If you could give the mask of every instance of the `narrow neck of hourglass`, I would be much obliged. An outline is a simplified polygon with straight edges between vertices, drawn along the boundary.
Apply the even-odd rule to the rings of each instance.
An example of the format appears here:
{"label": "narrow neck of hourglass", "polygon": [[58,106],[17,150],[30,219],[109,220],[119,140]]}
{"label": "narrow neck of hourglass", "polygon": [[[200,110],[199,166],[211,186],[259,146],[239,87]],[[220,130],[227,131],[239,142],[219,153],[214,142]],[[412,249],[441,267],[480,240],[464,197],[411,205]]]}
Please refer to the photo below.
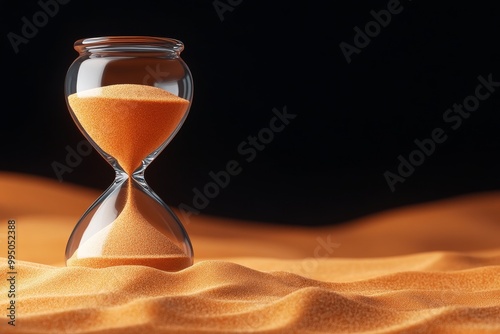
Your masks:
{"label": "narrow neck of hourglass", "polygon": [[148,162],[143,160],[138,167],[130,172],[127,171],[127,169],[122,167],[115,159],[110,156],[107,156],[109,162],[113,168],[115,172],[115,183],[121,183],[125,180],[129,179],[133,179],[142,185],[146,185],[144,173],[150,161]]}
{"label": "narrow neck of hourglass", "polygon": [[117,171],[117,174],[120,173],[127,175],[129,182],[134,181],[145,189],[149,189],[149,187],[145,179],[145,171],[148,166],[153,159],[143,159],[140,164],[134,171],[129,174],[122,170]]}
{"label": "narrow neck of hourglass", "polygon": [[147,190],[149,187],[146,182],[145,177],[145,171],[150,164],[158,155],[166,145],[167,142],[163,142],[165,143],[153,152],[147,156],[140,160],[136,158],[139,162],[138,164],[131,162],[134,160],[122,159],[118,159],[109,154],[101,149],[99,146],[95,145],[94,146],[99,152],[108,162],[115,171],[115,184],[124,182],[126,180],[131,181],[133,180]]}

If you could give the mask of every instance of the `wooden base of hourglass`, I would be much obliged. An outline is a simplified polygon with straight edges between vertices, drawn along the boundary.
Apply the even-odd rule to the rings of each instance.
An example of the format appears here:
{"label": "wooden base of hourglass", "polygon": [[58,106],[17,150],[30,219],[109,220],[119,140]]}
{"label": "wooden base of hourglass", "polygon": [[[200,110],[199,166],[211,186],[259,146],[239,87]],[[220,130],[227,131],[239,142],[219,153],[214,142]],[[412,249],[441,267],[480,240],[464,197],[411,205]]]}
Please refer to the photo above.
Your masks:
{"label": "wooden base of hourglass", "polygon": [[[178,270],[192,265],[192,248],[186,233],[175,216],[148,187],[143,178],[144,169],[143,160],[162,145],[174,132],[186,113],[190,102],[161,89],[149,86],[129,84],[119,84],[92,89],[70,95],[67,99],[75,118],[88,135],[105,155],[110,155],[118,164],[117,179],[113,185],[89,210],[75,229],[73,236],[79,240],[69,240],[67,255],[67,266],[107,267],[115,265],[134,264],[151,266],[165,270]],[[103,213],[117,211],[113,216]],[[100,219],[109,221],[95,221]]]}

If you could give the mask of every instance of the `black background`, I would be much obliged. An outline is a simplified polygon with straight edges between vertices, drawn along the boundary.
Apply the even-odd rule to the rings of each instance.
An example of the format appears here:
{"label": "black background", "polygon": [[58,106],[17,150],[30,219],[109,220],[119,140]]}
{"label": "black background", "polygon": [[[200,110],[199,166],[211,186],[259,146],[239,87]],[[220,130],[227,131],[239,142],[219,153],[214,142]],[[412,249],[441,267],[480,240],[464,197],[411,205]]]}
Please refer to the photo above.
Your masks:
{"label": "black background", "polygon": [[[193,104],[187,121],[171,143],[147,170],[146,177],[153,189],[170,205],[192,204],[194,187],[201,189],[210,180],[209,172],[222,170],[230,159],[241,161],[243,170],[209,204],[202,213],[288,224],[332,224],[395,207],[469,193],[500,189],[500,149],[500,88],[454,131],[442,120],[445,111],[475,91],[479,74],[500,82],[499,52],[500,6],[497,2],[432,2],[401,0],[402,9],[348,64],[339,46],[342,41],[353,45],[356,26],[362,28],[373,19],[369,11],[387,9],[388,0],[335,3],[274,1],[222,1],[233,8],[219,15],[212,1],[143,1],[139,2],[75,0],[59,6],[58,11],[16,54],[8,38],[9,33],[21,34],[24,16],[33,23],[33,15],[42,9],[37,1],[1,1],[3,102],[1,124],[1,170],[22,172],[58,179],[51,164],[65,161],[67,145],[74,149],[83,138],[71,120],[65,104],[63,88],[66,71],[78,54],[72,48],[74,41],[81,38],[111,35],[145,35],[173,37],[185,42],[183,58],[192,71],[195,85]],[[448,137],[421,166],[392,192],[383,176],[386,171],[397,172],[399,154],[407,157],[416,147],[413,140],[429,138],[431,130],[443,127]],[[236,148],[249,136],[268,126],[273,108],[282,109],[298,116],[249,164]],[[79,184],[104,190],[113,180],[113,171],[97,153],[93,151],[70,173],[63,174],[63,182]]]}

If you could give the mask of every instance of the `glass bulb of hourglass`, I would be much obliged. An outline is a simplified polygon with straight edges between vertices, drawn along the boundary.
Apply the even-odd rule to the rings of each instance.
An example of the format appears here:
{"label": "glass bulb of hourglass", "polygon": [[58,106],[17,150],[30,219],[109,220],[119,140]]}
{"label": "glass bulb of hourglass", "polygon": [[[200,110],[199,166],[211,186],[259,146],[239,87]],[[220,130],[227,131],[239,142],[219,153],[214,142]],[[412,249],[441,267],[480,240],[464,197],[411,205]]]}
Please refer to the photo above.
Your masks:
{"label": "glass bulb of hourglass", "polygon": [[[109,38],[78,41],[77,45],[84,50],[84,62],[75,61],[76,70],[67,72],[67,100],[70,111],[79,128],[94,146],[113,167],[116,173],[115,181],[101,197],[87,210],[71,235],[66,252],[67,266],[77,266],[103,267],[125,264],[147,265],[165,270],[180,270],[192,264],[192,247],[186,232],[177,217],[146,183],[144,176],[145,169],[161,151],[177,131],[187,115],[191,100],[192,86],[189,70],[184,66],[182,75],[172,75],[161,83],[175,87],[175,82],[187,83],[189,89],[175,89],[184,93],[185,98],[158,87],[158,83],[147,85],[137,79],[153,66],[166,65],[175,70],[184,63],[178,58],[180,42],[174,40],[124,37]],[[110,56],[110,62],[101,62],[96,66],[82,66],[83,63]],[[101,80],[90,80],[98,87],[88,88],[88,77],[93,75]],[[119,68],[119,75],[105,77],[104,73],[115,72]],[[78,86],[78,78],[86,78]]]}

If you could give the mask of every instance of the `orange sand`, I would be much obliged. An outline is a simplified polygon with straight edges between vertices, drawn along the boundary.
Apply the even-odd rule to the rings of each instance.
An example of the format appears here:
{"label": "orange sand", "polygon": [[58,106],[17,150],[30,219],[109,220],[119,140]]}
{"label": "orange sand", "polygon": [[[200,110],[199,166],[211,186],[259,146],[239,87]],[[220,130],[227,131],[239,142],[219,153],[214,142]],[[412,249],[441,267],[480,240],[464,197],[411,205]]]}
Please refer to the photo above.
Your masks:
{"label": "orange sand", "polygon": [[[46,334],[71,333],[101,334],[108,333],[346,333],[409,333],[492,334],[500,332],[500,192],[471,195],[374,214],[342,225],[317,228],[286,227],[205,216],[191,216],[186,227],[197,250],[197,263],[184,270],[169,272],[148,267],[132,265],[107,268],[64,267],[64,248],[75,221],[100,192],[29,176],[0,172],[0,238],[0,245],[5,245],[7,219],[16,219],[18,232],[17,295],[17,327],[8,326],[6,316],[0,323],[0,333]],[[5,309],[9,301],[6,293],[0,293],[0,308]],[[6,273],[6,258],[0,258],[0,271]],[[8,291],[8,281],[1,279],[0,291]],[[66,205],[60,206],[62,197]]]}
{"label": "orange sand", "polygon": [[148,218],[142,213],[144,209],[137,206],[137,202],[142,194],[129,186],[127,200],[121,213],[112,223],[81,244],[76,252],[67,262],[67,266],[85,266],[99,268],[111,266],[132,264],[149,266],[163,270],[169,270],[174,271],[186,268],[192,264],[192,259],[185,254],[177,245],[153,226]]}
{"label": "orange sand", "polygon": [[185,114],[189,105],[189,101],[158,88],[150,86],[130,84],[118,84],[87,90],[73,94],[68,97],[68,102],[76,117],[85,130],[101,149],[115,158],[127,174],[131,174],[140,164],[141,160],[150,154],[162,144],[174,131]]}
{"label": "orange sand", "polygon": [[[68,101],[79,122],[97,144],[107,153],[114,157],[129,176],[140,164],[141,160],[162,144],[173,132],[186,112],[189,102],[161,89],[149,86],[126,84],[118,84],[84,91],[70,95]],[[108,266],[125,264],[146,265],[165,270],[179,270],[191,265],[192,260],[176,245],[171,240],[150,224],[142,209],[137,204],[140,192],[134,191],[129,178],[127,198],[125,206],[114,222],[85,241],[68,261],[69,266],[86,266],[99,268]]]}

